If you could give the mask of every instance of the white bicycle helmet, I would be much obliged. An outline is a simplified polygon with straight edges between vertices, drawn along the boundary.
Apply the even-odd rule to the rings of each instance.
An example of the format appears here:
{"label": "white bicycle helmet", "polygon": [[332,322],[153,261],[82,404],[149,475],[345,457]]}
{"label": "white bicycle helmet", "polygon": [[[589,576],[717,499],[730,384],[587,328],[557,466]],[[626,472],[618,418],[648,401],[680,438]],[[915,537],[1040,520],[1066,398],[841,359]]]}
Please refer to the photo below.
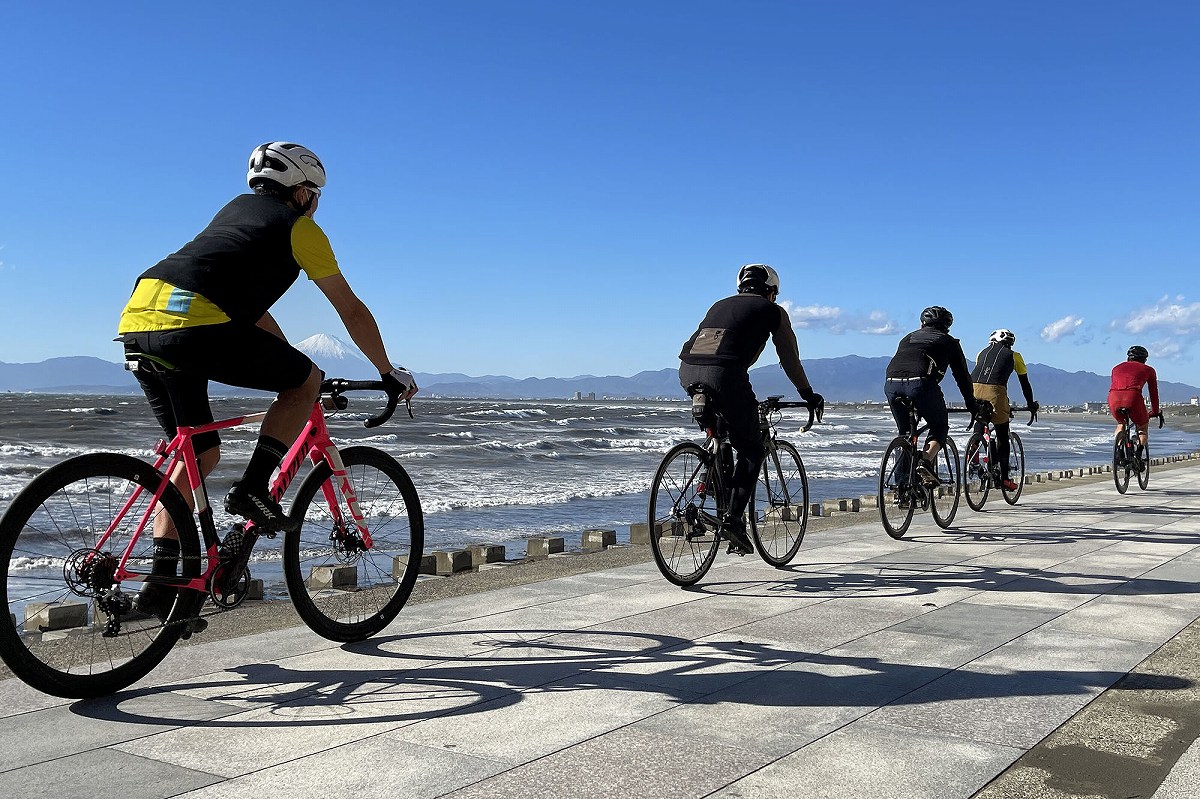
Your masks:
{"label": "white bicycle helmet", "polygon": [[737,288],[739,292],[750,290],[767,290],[778,294],[780,283],[778,273],[771,266],[764,264],[747,264],[740,268],[737,280]]}
{"label": "white bicycle helmet", "polygon": [[254,181],[261,178],[269,179],[287,187],[308,183],[319,188],[324,187],[326,180],[325,170],[319,158],[310,150],[300,145],[289,142],[269,142],[256,147],[251,153],[247,178],[247,183],[253,187]]}
{"label": "white bicycle helmet", "polygon": [[1015,343],[1015,333],[1008,329],[997,329],[991,333],[989,341],[993,343],[1002,343],[1011,346]]}

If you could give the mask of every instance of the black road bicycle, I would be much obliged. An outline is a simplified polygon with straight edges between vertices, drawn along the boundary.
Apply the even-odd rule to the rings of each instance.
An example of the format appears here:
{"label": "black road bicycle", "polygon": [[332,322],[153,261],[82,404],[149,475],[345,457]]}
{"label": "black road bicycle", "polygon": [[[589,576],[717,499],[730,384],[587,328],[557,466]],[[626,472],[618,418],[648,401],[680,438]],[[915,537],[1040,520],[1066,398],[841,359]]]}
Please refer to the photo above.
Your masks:
{"label": "black road bicycle", "polygon": [[[983,431],[974,433],[970,438],[964,452],[963,491],[968,505],[975,511],[981,511],[992,488],[996,486],[1000,489],[1005,501],[1010,505],[1016,504],[1023,490],[1025,471],[1025,460],[1022,440],[1018,434],[1010,429],[1009,436],[1009,476],[1016,484],[1016,488],[1011,491],[1003,486],[995,426],[989,417]],[[1036,421],[1037,413],[1035,409],[1027,407],[1010,408],[1010,419],[1018,411],[1029,411],[1030,417],[1027,426]]]}
{"label": "black road bicycle", "polygon": [[[949,436],[936,457],[936,481],[924,481],[917,472],[918,460],[922,455],[921,437],[928,429],[928,424],[919,426],[921,419],[910,399],[898,396],[894,401],[906,409],[909,416],[909,426],[914,432],[909,436],[896,436],[888,446],[881,462],[878,478],[877,501],[883,526],[891,538],[900,539],[906,534],[917,511],[930,511],[938,527],[945,529],[951,525],[958,509],[961,490],[960,460],[956,445]],[[948,413],[964,413],[964,409],[948,408]],[[967,429],[975,420],[973,415]]]}
{"label": "black road bicycle", "polygon": [[[708,386],[693,387],[693,417],[707,430],[704,445],[688,442],[680,443],[666,453],[651,484],[648,514],[651,548],[658,567],[670,582],[687,587],[701,580],[713,564],[722,540],[728,540],[720,524],[730,500],[734,459],[724,419],[716,406],[716,394]],[[802,542],[808,519],[809,489],[801,456],[793,445],[776,437],[776,426],[785,408],[807,408],[810,417],[800,432],[808,431],[818,417],[816,409],[805,402],[783,402],[781,396],[771,396],[758,404],[760,427],[766,454],[747,508],[748,530],[762,559],[773,566],[784,567],[794,558]]]}
{"label": "black road bicycle", "polygon": [[[1114,438],[1112,468],[1115,486],[1120,494],[1125,494],[1128,487],[1131,473],[1136,473],[1138,486],[1143,490],[1148,488],[1151,464],[1148,444],[1144,445],[1140,442],[1138,425],[1130,418],[1128,407],[1119,407],[1116,412],[1122,417],[1123,429],[1117,432]],[[1164,418],[1161,411],[1157,415],[1160,430],[1164,424]]]}

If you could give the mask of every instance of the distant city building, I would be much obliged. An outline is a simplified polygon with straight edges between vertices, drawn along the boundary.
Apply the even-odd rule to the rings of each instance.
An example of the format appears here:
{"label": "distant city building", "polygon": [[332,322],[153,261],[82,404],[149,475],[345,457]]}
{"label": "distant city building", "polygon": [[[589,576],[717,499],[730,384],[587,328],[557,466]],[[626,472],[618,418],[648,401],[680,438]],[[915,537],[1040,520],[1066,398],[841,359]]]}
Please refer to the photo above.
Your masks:
{"label": "distant city building", "polygon": [[574,395],[574,400],[578,401],[582,400],[583,396],[581,391],[576,391]]}
{"label": "distant city building", "polygon": [[1190,405],[1195,406],[1200,405],[1200,397],[1194,396],[1190,398]]}

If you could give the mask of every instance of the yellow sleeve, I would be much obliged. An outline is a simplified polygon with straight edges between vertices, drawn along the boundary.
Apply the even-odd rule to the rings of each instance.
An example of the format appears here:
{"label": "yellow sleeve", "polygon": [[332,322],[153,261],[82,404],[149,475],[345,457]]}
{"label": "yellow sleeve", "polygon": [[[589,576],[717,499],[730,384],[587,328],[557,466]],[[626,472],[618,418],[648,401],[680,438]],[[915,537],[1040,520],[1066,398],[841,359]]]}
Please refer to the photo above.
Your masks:
{"label": "yellow sleeve", "polygon": [[340,270],[328,239],[321,228],[310,217],[302,216],[295,223],[291,232],[291,244],[294,258],[311,281],[337,274]]}
{"label": "yellow sleeve", "polygon": [[1019,352],[1013,351],[1014,372],[1019,376],[1027,374],[1027,368],[1022,356]]}

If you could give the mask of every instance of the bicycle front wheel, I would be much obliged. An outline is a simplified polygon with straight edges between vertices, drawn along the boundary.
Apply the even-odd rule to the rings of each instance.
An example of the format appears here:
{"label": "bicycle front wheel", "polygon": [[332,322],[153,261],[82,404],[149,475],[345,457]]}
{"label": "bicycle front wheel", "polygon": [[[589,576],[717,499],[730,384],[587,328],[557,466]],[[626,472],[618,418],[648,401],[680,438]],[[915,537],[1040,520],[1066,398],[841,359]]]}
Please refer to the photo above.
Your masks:
{"label": "bicycle front wheel", "polygon": [[1140,489],[1147,490],[1150,475],[1151,467],[1148,443],[1146,445],[1138,447],[1141,451],[1140,462],[1140,470],[1137,471],[1137,481]]}
{"label": "bicycle front wheel", "polygon": [[[4,565],[3,602],[6,610],[0,619],[0,656],[16,676],[40,691],[61,697],[86,698],[113,693],[141,679],[164,659],[184,631],[184,624],[204,599],[197,591],[177,594],[164,620],[133,611],[132,601],[152,565],[152,526],[155,513],[167,513],[179,534],[184,577],[198,576],[202,567],[194,518],[176,487],[167,483],[160,504],[151,509],[151,499],[164,480],[162,474],[143,461],[121,454],[97,453],[72,458],[46,470],[18,494],[0,521],[0,563]],[[115,574],[121,557],[135,535],[138,539],[125,565],[132,579],[118,582]],[[127,502],[132,503],[123,516],[120,512]]]}
{"label": "bicycle front wheel", "polygon": [[1014,432],[1010,432],[1009,441],[1009,478],[1015,482],[1017,487],[1014,491],[1010,491],[1002,486],[1002,493],[1005,500],[1009,505],[1015,505],[1023,491],[1025,472],[1025,459],[1022,439]]}
{"label": "bicycle front wheel", "polygon": [[334,641],[361,641],[383,630],[396,616],[410,596],[419,572],[423,549],[423,514],[416,489],[402,466],[388,454],[372,447],[356,446],[341,450],[340,454],[357,508],[372,539],[368,548],[362,540],[341,481],[326,462],[317,465],[300,486],[290,514],[302,520],[300,531],[286,536],[283,552],[285,577],[291,599],[302,620],[319,635]]}
{"label": "bicycle front wheel", "polygon": [[748,508],[751,530],[756,547],[763,560],[776,567],[786,566],[795,556],[802,542],[807,523],[809,494],[806,473],[798,451],[790,443],[778,441],[765,459]]}
{"label": "bicycle front wheel", "polygon": [[921,502],[919,493],[924,489],[915,481],[913,466],[913,448],[907,439],[898,436],[892,440],[885,452],[881,463],[878,481],[877,500],[882,522],[886,532],[895,539],[902,538],[911,524],[916,505]]}
{"label": "bicycle front wheel", "polygon": [[990,459],[982,434],[976,433],[970,437],[964,454],[965,464],[963,476],[963,489],[966,496],[967,503],[972,510],[979,511],[983,508],[991,488]]}
{"label": "bicycle front wheel", "polygon": [[1130,476],[1131,466],[1127,452],[1127,432],[1123,430],[1116,433],[1114,440],[1112,466],[1114,482],[1117,490],[1120,494],[1125,494],[1127,490]]}
{"label": "bicycle front wheel", "polygon": [[947,529],[955,517],[959,504],[961,480],[959,455],[954,440],[947,438],[944,446],[940,449],[936,459],[939,485],[929,489],[931,493],[931,510],[935,523],[943,529]]}
{"label": "bicycle front wheel", "polygon": [[685,441],[669,450],[658,468],[651,485],[648,514],[651,548],[656,564],[668,581],[681,586],[690,586],[702,579],[713,563],[721,540],[717,534],[719,515],[717,500],[720,491],[719,478],[709,473],[711,464],[709,453],[695,443]]}

